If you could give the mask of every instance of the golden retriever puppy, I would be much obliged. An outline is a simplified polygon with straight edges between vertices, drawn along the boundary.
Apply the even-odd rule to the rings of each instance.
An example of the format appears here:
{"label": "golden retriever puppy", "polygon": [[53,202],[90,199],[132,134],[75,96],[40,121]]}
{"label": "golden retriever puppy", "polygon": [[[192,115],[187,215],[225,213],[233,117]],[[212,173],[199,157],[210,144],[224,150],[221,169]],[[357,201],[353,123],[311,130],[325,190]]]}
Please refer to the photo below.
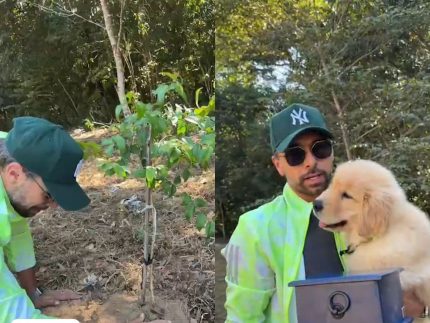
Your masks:
{"label": "golden retriever puppy", "polygon": [[[400,274],[402,289],[414,291],[423,304],[430,306],[430,222],[425,213],[408,201],[403,191],[390,171],[377,163],[367,160],[356,160],[341,164],[336,170],[328,189],[321,194],[314,202],[314,211],[319,220],[320,227],[327,230],[341,232],[348,246],[344,258],[349,272],[358,272],[379,270],[391,268],[403,268]],[[418,320],[422,322],[430,322],[430,320]]]}

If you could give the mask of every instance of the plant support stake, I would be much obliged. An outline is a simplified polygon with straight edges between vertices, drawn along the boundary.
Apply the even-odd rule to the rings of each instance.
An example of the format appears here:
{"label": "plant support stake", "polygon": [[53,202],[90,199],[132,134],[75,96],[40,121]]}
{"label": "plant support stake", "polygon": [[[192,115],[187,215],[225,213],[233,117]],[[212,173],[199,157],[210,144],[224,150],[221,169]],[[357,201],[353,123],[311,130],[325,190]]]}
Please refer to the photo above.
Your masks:
{"label": "plant support stake", "polygon": [[[152,191],[148,184],[147,186],[146,197],[146,206],[143,211],[144,211],[144,258],[142,268],[141,303],[145,304],[146,285],[148,281],[148,275],[149,277],[149,285],[151,296],[151,304],[155,303],[154,293],[153,272],[154,249],[156,234],[156,225],[157,221],[156,210],[152,203]],[[151,166],[151,156],[150,152],[151,144],[151,125],[148,123],[145,129],[146,133],[146,143],[144,155],[146,160],[142,161],[142,166],[145,167]],[[152,214],[152,239],[150,248],[148,248],[149,232],[149,218]]]}

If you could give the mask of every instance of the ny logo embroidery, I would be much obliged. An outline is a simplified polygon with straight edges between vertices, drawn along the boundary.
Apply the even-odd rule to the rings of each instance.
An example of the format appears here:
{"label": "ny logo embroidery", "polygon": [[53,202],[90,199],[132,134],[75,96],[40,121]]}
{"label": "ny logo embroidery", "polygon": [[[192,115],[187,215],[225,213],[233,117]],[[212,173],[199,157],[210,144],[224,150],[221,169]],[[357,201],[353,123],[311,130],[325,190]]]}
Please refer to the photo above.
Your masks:
{"label": "ny logo embroidery", "polygon": [[292,118],[292,125],[296,125],[296,121],[300,122],[299,123],[299,125],[301,125],[305,123],[309,123],[309,121],[306,114],[306,111],[305,111],[300,108],[298,111],[294,109],[290,115]]}

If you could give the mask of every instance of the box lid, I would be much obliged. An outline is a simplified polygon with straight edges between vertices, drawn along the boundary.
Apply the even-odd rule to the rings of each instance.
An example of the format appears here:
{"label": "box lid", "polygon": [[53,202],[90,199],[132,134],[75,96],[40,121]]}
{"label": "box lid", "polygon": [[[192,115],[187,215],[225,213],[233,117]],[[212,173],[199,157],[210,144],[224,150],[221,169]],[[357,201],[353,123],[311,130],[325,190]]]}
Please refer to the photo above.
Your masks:
{"label": "box lid", "polygon": [[289,283],[288,286],[293,287],[315,285],[329,284],[340,283],[357,282],[368,281],[378,281],[382,280],[386,276],[403,270],[400,268],[395,268],[393,269],[389,269],[382,271],[374,272],[370,272],[355,274],[349,274],[340,276],[336,276],[323,278],[318,278],[303,280],[294,281]]}

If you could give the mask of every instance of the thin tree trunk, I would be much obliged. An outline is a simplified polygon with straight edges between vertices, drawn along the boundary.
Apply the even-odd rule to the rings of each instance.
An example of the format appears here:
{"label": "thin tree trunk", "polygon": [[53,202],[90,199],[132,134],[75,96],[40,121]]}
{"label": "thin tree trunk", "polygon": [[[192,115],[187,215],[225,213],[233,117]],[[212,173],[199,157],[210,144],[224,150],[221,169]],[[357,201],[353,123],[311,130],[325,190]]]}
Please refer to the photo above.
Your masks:
{"label": "thin tree trunk", "polygon": [[338,116],[340,120],[340,124],[341,128],[342,136],[348,160],[352,160],[352,155],[350,149],[349,142],[346,129],[346,125],[344,116],[344,112],[342,108],[334,91],[333,89],[331,92],[335,107],[337,111]]}
{"label": "thin tree trunk", "polygon": [[117,92],[120,102],[123,106],[123,111],[125,116],[132,114],[128,106],[125,94],[125,84],[124,67],[121,55],[119,48],[119,38],[117,39],[114,33],[112,21],[112,16],[109,11],[106,0],[100,0],[101,5],[106,29],[110,42],[112,49],[116,67],[117,75]]}
{"label": "thin tree trunk", "polygon": [[225,213],[224,206],[222,201],[218,201],[216,199],[216,202],[218,202],[218,215],[219,213],[221,217],[220,222],[221,222],[220,224],[222,228],[223,239],[225,240],[226,239],[226,235],[225,218]]}
{"label": "thin tree trunk", "polygon": [[59,83],[63,89],[67,96],[71,102],[77,117],[80,117],[77,107],[71,96],[62,83],[60,79],[57,79]]}
{"label": "thin tree trunk", "polygon": [[[345,120],[344,116],[344,112],[341,105],[340,104],[337,96],[333,89],[332,91],[331,89],[331,93],[334,105],[338,116],[341,129],[342,137],[345,148],[346,153],[348,160],[352,160],[352,155],[350,149]],[[325,75],[328,76],[329,72],[323,56],[320,49],[318,45],[316,47],[319,55],[321,64],[323,68]]]}

